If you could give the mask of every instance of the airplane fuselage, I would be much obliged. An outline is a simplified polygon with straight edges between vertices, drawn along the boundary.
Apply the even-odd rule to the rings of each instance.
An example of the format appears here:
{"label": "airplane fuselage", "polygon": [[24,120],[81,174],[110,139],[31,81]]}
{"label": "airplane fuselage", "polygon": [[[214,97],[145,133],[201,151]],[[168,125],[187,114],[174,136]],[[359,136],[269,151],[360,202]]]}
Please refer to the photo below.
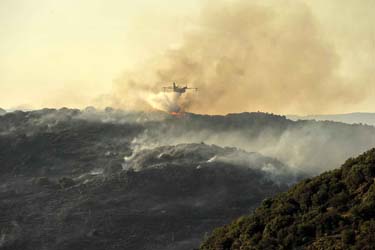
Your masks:
{"label": "airplane fuselage", "polygon": [[174,86],[173,88],[173,92],[180,93],[182,94],[185,93],[187,88],[186,87],[182,87]]}
{"label": "airplane fuselage", "polygon": [[195,88],[190,88],[186,86],[182,87],[180,87],[174,82],[172,86],[170,87],[163,87],[164,91],[165,92],[169,90],[170,91],[181,94],[186,93],[186,91],[192,89],[192,90],[196,90],[196,91],[199,89]]}

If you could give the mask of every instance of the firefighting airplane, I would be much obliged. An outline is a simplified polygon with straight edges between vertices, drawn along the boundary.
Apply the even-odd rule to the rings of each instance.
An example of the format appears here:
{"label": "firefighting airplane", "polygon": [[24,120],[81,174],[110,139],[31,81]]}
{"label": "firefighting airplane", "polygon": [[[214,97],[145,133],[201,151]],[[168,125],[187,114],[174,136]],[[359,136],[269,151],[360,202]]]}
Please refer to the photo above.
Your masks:
{"label": "firefighting airplane", "polygon": [[179,86],[174,82],[173,81],[173,85],[168,87],[163,87],[164,92],[174,92],[182,94],[186,92],[186,90],[193,90],[197,91],[199,89],[197,88],[190,88],[186,86],[182,87]]}

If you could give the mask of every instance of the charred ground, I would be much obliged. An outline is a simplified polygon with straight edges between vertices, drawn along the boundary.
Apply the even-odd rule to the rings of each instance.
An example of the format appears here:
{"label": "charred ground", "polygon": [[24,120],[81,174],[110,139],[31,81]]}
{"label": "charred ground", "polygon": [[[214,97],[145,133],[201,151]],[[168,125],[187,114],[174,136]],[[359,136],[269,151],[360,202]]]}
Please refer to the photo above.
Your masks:
{"label": "charred ground", "polygon": [[[267,143],[262,146],[277,142],[291,134],[306,138],[322,132],[334,139],[326,145],[317,140],[312,142],[324,149],[336,145],[335,151],[353,154],[362,147],[368,147],[374,140],[374,127],[336,123],[303,121],[293,122],[282,116],[260,113],[248,113],[223,116],[207,116],[191,114],[176,118],[162,113],[132,113],[108,109],[104,112],[91,109],[83,111],[67,109],[56,110],[47,109],[28,112],[11,112],[0,116],[0,175],[0,224],[1,230],[0,245],[3,249],[191,249],[198,246],[202,238],[215,227],[223,225],[243,214],[247,214],[265,198],[286,190],[288,186],[314,171],[289,166],[281,161],[261,154],[226,146],[226,144],[251,142],[256,150],[263,138]],[[225,142],[225,135],[239,135],[239,141]],[[344,144],[339,134],[350,134],[349,142]],[[306,166],[313,166],[317,162],[306,162]],[[349,143],[357,143],[355,150]]]}

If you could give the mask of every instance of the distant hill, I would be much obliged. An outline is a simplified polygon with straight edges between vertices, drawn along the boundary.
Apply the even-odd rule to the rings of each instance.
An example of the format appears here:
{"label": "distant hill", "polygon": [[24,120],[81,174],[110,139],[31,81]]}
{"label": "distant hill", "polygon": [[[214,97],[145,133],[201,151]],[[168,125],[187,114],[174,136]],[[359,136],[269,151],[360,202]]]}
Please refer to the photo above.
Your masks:
{"label": "distant hill", "polygon": [[323,115],[312,115],[306,116],[288,115],[287,118],[293,120],[308,120],[327,121],[333,121],[346,123],[351,124],[360,124],[375,125],[375,113],[362,113],[358,112],[356,113],[341,114]]}
{"label": "distant hill", "polygon": [[214,230],[213,234],[202,244],[201,250],[274,249],[375,249],[375,148],[355,158],[347,160],[345,164],[339,169],[327,172],[317,177],[305,180],[296,185],[287,192],[278,195],[274,198],[265,200],[259,208],[251,215],[242,217],[231,224]]}

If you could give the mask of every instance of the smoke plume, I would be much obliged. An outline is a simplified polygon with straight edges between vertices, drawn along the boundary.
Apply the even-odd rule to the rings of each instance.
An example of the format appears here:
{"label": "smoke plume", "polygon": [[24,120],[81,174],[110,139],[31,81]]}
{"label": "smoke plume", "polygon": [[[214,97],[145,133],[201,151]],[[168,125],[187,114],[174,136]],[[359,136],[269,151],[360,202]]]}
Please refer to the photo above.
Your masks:
{"label": "smoke plume", "polygon": [[333,46],[323,40],[318,24],[307,5],[295,2],[283,1],[282,9],[279,3],[268,5],[246,1],[215,1],[215,4],[207,4],[202,10],[194,28],[187,32],[181,45],[176,49],[171,49],[140,68],[138,72],[127,73],[116,81],[113,97],[116,105],[121,107],[143,109],[152,107],[169,111],[169,105],[181,105],[179,96],[171,98],[160,93],[161,87],[174,81],[200,88],[198,94],[184,94],[182,103],[189,104],[188,111],[203,113],[225,113],[249,110],[259,110],[288,113],[308,113],[321,112],[323,105],[325,113],[338,107],[359,102],[359,87],[353,88],[349,83],[344,81],[337,72],[340,64],[340,59]]}
{"label": "smoke plume", "polygon": [[148,103],[149,104],[156,109],[166,111],[170,113],[178,113],[183,110],[180,108],[183,107],[182,103],[180,102],[181,94],[179,93],[172,92],[168,93],[160,92],[156,94],[152,93],[148,95],[146,99]]}

